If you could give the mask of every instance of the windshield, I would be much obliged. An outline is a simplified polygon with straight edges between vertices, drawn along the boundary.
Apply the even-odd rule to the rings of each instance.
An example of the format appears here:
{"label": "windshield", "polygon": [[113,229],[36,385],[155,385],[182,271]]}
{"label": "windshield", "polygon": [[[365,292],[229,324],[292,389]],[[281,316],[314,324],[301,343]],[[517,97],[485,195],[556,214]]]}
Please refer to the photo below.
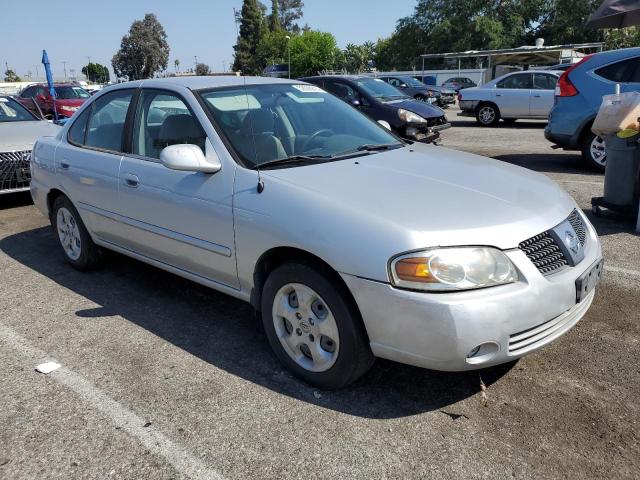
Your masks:
{"label": "windshield", "polygon": [[90,95],[87,91],[80,87],[72,86],[67,86],[63,87],[55,87],[55,90],[57,99],[85,99],[90,97]]}
{"label": "windshield", "polygon": [[39,120],[35,117],[21,105],[16,101],[7,97],[0,97],[0,122],[9,122],[30,121]]}
{"label": "windshield", "polygon": [[412,77],[407,76],[403,76],[398,78],[406,84],[411,87],[419,88],[423,88],[427,86],[422,82]]}
{"label": "windshield", "polygon": [[403,145],[396,137],[349,105],[314,85],[302,84],[268,84],[203,91],[199,93],[215,120],[245,165],[251,167],[274,161],[302,155],[308,161],[322,162],[341,155],[357,152],[360,147],[375,145],[390,145],[397,148]]}
{"label": "windshield", "polygon": [[407,96],[396,88],[380,79],[372,78],[363,78],[355,81],[355,83],[370,95],[383,101],[393,99],[404,98]]}

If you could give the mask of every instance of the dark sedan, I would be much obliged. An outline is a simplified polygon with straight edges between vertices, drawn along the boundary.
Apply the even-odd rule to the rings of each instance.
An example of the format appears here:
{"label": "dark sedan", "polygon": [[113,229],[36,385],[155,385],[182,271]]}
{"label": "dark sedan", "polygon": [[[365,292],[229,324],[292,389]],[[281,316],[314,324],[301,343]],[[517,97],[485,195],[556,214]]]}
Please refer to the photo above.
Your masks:
{"label": "dark sedan", "polygon": [[441,131],[450,127],[443,110],[431,104],[416,100],[389,84],[378,78],[344,75],[346,76],[321,76],[302,78],[301,80],[317,85],[358,109],[374,120],[387,123],[396,134],[406,139],[427,142],[432,142],[438,139]]}
{"label": "dark sedan", "polygon": [[455,92],[443,89],[434,85],[428,85],[410,76],[400,75],[382,75],[377,77],[397,88],[408,95],[418,100],[435,104],[442,108],[446,108],[451,104],[455,103]]}

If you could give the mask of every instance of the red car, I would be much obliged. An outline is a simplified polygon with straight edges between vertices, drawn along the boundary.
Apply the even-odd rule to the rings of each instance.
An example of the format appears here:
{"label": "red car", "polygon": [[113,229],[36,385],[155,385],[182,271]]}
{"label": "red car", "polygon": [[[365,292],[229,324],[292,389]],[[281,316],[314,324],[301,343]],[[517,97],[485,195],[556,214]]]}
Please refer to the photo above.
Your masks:
{"label": "red car", "polygon": [[[85,101],[91,97],[89,93],[81,87],[73,84],[53,84],[56,92],[55,106],[59,117],[71,117],[75,112]],[[47,117],[52,117],[53,113],[54,101],[51,96],[47,84],[35,84],[29,86],[21,92],[18,98],[20,103],[32,111],[36,110],[34,100],[40,108],[43,114]]]}

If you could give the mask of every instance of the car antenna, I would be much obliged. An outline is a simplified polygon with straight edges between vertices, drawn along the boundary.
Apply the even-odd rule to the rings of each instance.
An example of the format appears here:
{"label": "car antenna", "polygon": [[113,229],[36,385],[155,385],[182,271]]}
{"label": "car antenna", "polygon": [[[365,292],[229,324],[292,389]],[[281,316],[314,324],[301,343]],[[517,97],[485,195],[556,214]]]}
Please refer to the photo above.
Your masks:
{"label": "car antenna", "polygon": [[[258,194],[260,194],[263,192],[265,187],[264,182],[261,177],[260,167],[259,162],[257,162],[258,155],[257,154],[257,149],[255,141],[255,134],[253,128],[253,121],[251,121],[251,128],[252,138],[256,163],[256,169],[258,177],[258,181],[256,189]],[[247,103],[247,109],[249,113],[250,107],[247,89],[246,77],[242,71],[242,73],[245,92],[245,96]]]}

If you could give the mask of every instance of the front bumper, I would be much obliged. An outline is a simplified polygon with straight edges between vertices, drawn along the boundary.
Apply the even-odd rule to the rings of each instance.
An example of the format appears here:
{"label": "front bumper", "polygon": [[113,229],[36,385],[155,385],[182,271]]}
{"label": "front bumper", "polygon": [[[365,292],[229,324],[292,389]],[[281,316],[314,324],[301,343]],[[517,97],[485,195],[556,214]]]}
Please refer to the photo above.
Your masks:
{"label": "front bumper", "polygon": [[[593,300],[594,291],[580,303],[576,304],[576,279],[591,267],[601,256],[601,247],[594,229],[588,222],[588,240],[585,246],[585,259],[575,266],[544,277],[521,250],[516,249],[505,252],[519,271],[520,281],[509,285],[455,293],[430,293],[402,290],[385,283],[376,282],[349,275],[342,274],[360,309],[374,355],[399,362],[436,370],[453,371],[470,370],[512,361],[536,350],[553,341],[574,326],[585,314]],[[478,357],[467,358],[470,351],[481,344],[491,345],[486,355],[481,352]]]}
{"label": "front bumper", "polygon": [[407,125],[404,136],[409,139],[425,143],[430,143],[438,139],[441,131],[451,128],[451,124],[448,122],[437,125],[431,126],[425,126],[422,124],[411,124]]}

